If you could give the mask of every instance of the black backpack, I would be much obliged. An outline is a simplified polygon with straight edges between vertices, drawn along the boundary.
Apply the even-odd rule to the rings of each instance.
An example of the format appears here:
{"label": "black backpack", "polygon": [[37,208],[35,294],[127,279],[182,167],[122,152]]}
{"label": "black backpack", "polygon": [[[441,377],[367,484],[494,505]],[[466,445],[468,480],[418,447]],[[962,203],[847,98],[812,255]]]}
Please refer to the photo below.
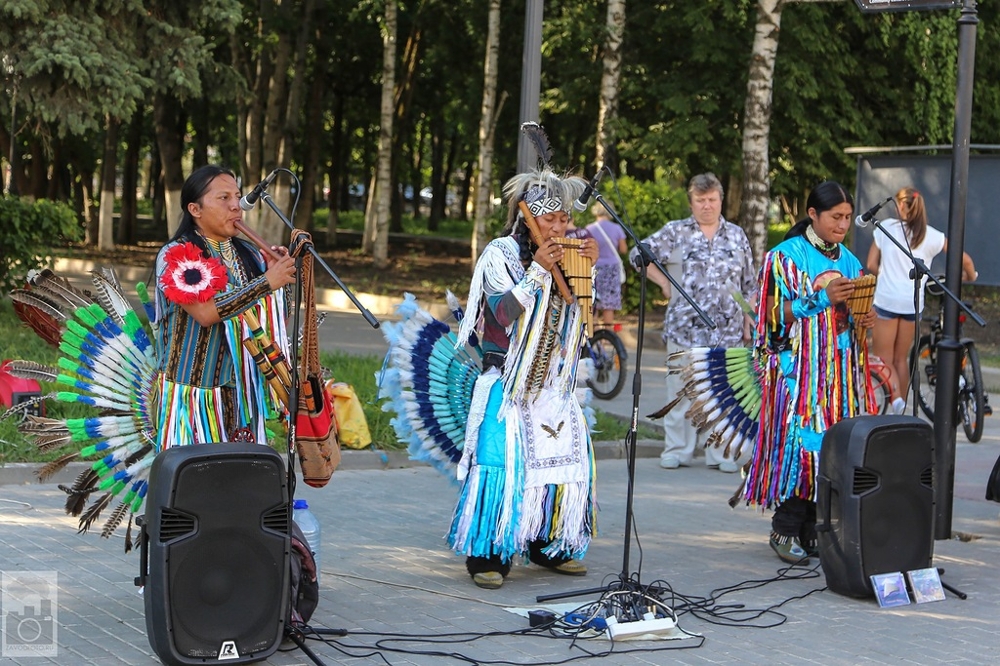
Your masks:
{"label": "black backpack", "polygon": [[290,601],[289,608],[288,626],[299,627],[307,624],[318,605],[319,591],[316,562],[300,527],[292,520],[291,551]]}

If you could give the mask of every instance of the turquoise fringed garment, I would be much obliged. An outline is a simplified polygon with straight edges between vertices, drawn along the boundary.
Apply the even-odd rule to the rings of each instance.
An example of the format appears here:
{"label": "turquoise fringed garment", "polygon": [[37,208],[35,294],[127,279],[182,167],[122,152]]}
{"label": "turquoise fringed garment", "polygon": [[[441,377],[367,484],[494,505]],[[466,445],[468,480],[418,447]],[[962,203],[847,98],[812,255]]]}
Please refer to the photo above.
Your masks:
{"label": "turquoise fringed garment", "polygon": [[[551,292],[551,276],[547,273],[532,281],[519,261],[517,240],[507,237],[492,241],[478,260],[468,302],[468,312],[458,337],[463,346],[477,325],[491,320],[482,316],[482,308],[494,307],[503,295],[514,291],[525,310],[505,332],[509,344],[502,373],[495,369],[478,378],[474,391],[463,456],[458,468],[462,490],[448,538],[450,544],[459,554],[477,556],[499,555],[505,561],[525,552],[530,541],[549,541],[547,555],[583,557],[595,530],[596,501],[594,491],[595,468],[589,430],[575,389],[583,327],[578,306],[565,304]],[[546,335],[546,326],[554,327],[555,335]],[[498,337],[485,330],[483,340]]]}
{"label": "turquoise fringed garment", "polygon": [[867,345],[863,331],[858,334],[846,304],[831,306],[798,320],[784,321],[783,302],[794,299],[806,299],[824,289],[831,280],[839,276],[856,277],[861,274],[861,263],[842,245],[838,260],[830,259],[811,245],[805,237],[799,236],[784,241],[767,254],[761,272],[760,303],[757,310],[756,353],[762,377],[762,398],[758,438],[751,460],[743,496],[747,503],[770,509],[792,496],[815,501],[819,453],[824,433],[833,423],[874,409],[874,396],[868,372]]}

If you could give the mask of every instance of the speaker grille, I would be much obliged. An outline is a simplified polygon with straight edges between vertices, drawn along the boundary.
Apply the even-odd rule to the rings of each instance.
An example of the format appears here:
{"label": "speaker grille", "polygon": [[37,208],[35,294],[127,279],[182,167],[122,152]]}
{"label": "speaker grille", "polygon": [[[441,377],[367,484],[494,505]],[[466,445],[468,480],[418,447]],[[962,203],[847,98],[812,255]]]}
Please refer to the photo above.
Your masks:
{"label": "speaker grille", "polygon": [[262,522],[262,528],[284,534],[289,534],[289,522],[287,506],[283,505],[274,508],[263,515]]}
{"label": "speaker grille", "polygon": [[855,468],[854,471],[852,491],[854,495],[862,495],[878,487],[879,483],[879,475],[870,469],[862,468]]}
{"label": "speaker grille", "polygon": [[196,519],[192,516],[179,512],[165,506],[160,513],[160,518],[159,541],[165,543],[187,535],[196,531],[197,527]]}

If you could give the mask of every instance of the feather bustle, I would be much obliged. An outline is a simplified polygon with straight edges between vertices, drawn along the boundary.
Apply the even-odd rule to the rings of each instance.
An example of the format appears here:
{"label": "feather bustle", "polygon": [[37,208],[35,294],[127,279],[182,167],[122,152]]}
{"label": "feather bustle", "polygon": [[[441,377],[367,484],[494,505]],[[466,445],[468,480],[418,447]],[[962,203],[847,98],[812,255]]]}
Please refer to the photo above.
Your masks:
{"label": "feather bustle", "polygon": [[48,462],[37,471],[36,476],[40,482],[46,481],[64,468],[68,464],[79,458],[79,452],[74,452],[65,455],[53,461]]}
{"label": "feather bustle", "polygon": [[93,524],[104,510],[111,502],[113,498],[113,493],[107,492],[85,510],[80,517],[78,527],[78,533],[82,534],[88,532]]}

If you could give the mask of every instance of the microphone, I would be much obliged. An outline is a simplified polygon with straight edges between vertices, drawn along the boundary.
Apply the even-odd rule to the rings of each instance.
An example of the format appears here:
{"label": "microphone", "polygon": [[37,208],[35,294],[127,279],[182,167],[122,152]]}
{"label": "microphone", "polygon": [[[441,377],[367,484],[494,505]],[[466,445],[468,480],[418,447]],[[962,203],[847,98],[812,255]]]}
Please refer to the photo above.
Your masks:
{"label": "microphone", "polygon": [[878,203],[862,214],[858,215],[855,219],[855,223],[858,227],[863,228],[867,227],[878,211],[885,205],[893,200],[893,197],[889,197],[885,200]]}
{"label": "microphone", "polygon": [[605,167],[602,167],[589,182],[577,200],[574,201],[573,206],[574,209],[581,212],[586,210],[590,199],[593,195],[597,186],[605,172]]}
{"label": "microphone", "polygon": [[254,208],[258,200],[274,179],[278,173],[278,169],[275,169],[262,181],[248,193],[240,199],[239,204],[240,208],[244,211],[249,211]]}

